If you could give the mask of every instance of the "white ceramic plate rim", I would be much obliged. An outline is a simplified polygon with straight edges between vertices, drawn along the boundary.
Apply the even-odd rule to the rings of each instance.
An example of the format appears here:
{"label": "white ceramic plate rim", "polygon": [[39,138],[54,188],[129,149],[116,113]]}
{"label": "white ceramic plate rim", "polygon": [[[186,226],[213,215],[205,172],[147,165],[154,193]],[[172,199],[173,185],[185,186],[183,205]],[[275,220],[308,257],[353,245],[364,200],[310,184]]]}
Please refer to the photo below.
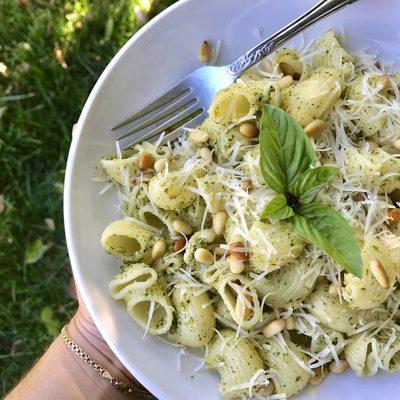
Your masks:
{"label": "white ceramic plate rim", "polygon": [[87,288],[87,286],[79,271],[79,262],[77,254],[73,245],[72,228],[72,219],[70,214],[71,206],[71,187],[73,175],[72,172],[75,162],[77,151],[84,126],[93,103],[103,83],[107,78],[108,74],[124,55],[133,42],[137,40],[151,30],[153,26],[157,24],[160,19],[172,12],[183,4],[194,0],[181,0],[169,7],[156,16],[146,24],[134,35],[129,39],[112,59],[103,72],[93,88],[83,108],[77,124],[73,128],[73,136],[68,156],[66,172],[64,184],[64,194],[63,198],[64,206],[64,219],[67,247],[74,278],[80,294],[96,326],[113,352],[124,365],[136,378],[158,398],[166,398],[165,392],[146,375],[125,357],[111,339],[94,311]]}

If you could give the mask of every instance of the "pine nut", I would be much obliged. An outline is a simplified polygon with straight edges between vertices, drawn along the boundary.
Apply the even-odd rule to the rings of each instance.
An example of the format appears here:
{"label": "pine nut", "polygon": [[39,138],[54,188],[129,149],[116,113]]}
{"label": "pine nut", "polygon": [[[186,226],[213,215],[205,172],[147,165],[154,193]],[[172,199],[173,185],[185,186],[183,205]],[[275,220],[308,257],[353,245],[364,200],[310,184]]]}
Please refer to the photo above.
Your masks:
{"label": "pine nut", "polygon": [[237,299],[235,307],[235,315],[242,321],[247,320],[249,319],[251,314],[251,310],[245,303],[244,298],[251,303],[252,299],[251,295],[247,294],[243,294],[243,296],[238,296]]}
{"label": "pine nut", "polygon": [[400,139],[397,139],[394,143],[394,147],[398,150],[400,150]]}
{"label": "pine nut", "polygon": [[212,253],[206,249],[202,248],[197,248],[194,254],[194,256],[195,260],[201,263],[210,265],[214,263],[214,257]]}
{"label": "pine nut", "polygon": [[148,169],[153,166],[155,160],[153,156],[149,153],[148,152],[144,152],[141,156],[139,162],[139,169],[142,171],[144,171]]}
{"label": "pine nut", "polygon": [[265,72],[270,73],[272,73],[274,69],[272,62],[269,59],[265,58],[262,60],[261,60],[259,64],[261,69]]}
{"label": "pine nut", "polygon": [[332,361],[329,365],[329,369],[331,373],[336,374],[340,374],[346,371],[349,367],[349,365],[347,361],[343,360],[339,360],[339,364],[334,361]]}
{"label": "pine nut", "polygon": [[239,259],[231,255],[228,258],[228,264],[230,271],[234,274],[239,274],[243,272],[245,268],[245,264],[244,260]]}
{"label": "pine nut", "polygon": [[280,62],[279,65],[279,69],[282,73],[285,76],[289,76],[289,75],[293,77],[293,76],[295,72],[293,66],[286,62]]}
{"label": "pine nut", "polygon": [[323,380],[327,377],[328,373],[328,368],[324,365],[314,370],[315,374],[315,375],[311,377],[309,382],[313,385],[316,386],[322,383]]}
{"label": "pine nut", "polygon": [[390,225],[394,224],[400,220],[400,209],[399,209],[395,208],[397,209],[393,209],[388,212],[388,218],[387,223]]}
{"label": "pine nut", "polygon": [[244,136],[248,138],[253,138],[259,135],[259,129],[251,123],[249,122],[244,122],[239,125],[239,132]]}
{"label": "pine nut", "polygon": [[154,244],[151,254],[152,259],[155,260],[159,259],[160,258],[165,254],[166,250],[166,243],[164,239],[161,239]]}
{"label": "pine nut", "polygon": [[253,185],[251,180],[250,179],[246,179],[245,181],[244,179],[243,186],[243,190],[247,191],[251,190]]}
{"label": "pine nut", "polygon": [[209,139],[209,134],[206,132],[199,129],[195,129],[189,132],[189,139],[196,143],[204,143],[208,141]]}
{"label": "pine nut", "polygon": [[331,283],[328,289],[328,294],[332,297],[337,297],[339,293],[337,285],[335,283]]}
{"label": "pine nut", "polygon": [[162,172],[166,167],[169,162],[170,161],[166,158],[160,158],[162,159],[158,159],[154,164],[154,168],[156,172]]}
{"label": "pine nut", "polygon": [[379,260],[372,260],[369,265],[371,272],[379,284],[381,286],[387,290],[390,286],[390,281],[388,276],[382,264]]}
{"label": "pine nut", "polygon": [[285,319],[285,328],[288,330],[294,330],[296,326],[295,320],[293,316],[291,315]]}
{"label": "pine nut", "polygon": [[202,147],[199,152],[201,158],[204,160],[208,161],[212,159],[212,154],[210,150],[206,147]]}
{"label": "pine nut", "polygon": [[212,53],[211,47],[207,41],[203,41],[200,47],[198,57],[201,62],[208,63],[211,57]]}
{"label": "pine nut", "polygon": [[221,211],[216,213],[213,217],[212,222],[212,227],[216,235],[219,236],[223,233],[225,229],[225,225],[227,217],[227,215],[225,211]]}
{"label": "pine nut", "polygon": [[270,338],[276,335],[282,331],[285,327],[285,320],[280,318],[275,320],[264,326],[263,330],[262,331],[264,336],[268,338]]}
{"label": "pine nut", "polygon": [[293,77],[290,75],[286,75],[277,81],[277,86],[282,90],[290,87],[293,83]]}
{"label": "pine nut", "polygon": [[174,230],[185,235],[191,235],[193,232],[193,230],[191,226],[185,222],[181,220],[177,219],[178,220],[174,220],[172,224]]}
{"label": "pine nut", "polygon": [[326,128],[326,122],[322,120],[318,119],[309,123],[304,129],[304,130],[307,135],[307,136],[312,137],[316,136],[322,133]]}
{"label": "pine nut", "polygon": [[186,245],[186,241],[185,237],[182,236],[174,242],[173,247],[174,252],[178,252],[182,250]]}
{"label": "pine nut", "polygon": [[244,251],[244,247],[243,243],[239,242],[234,242],[236,243],[230,243],[228,246],[229,253],[234,257],[243,261],[247,259],[247,252]]}
{"label": "pine nut", "polygon": [[387,90],[390,84],[390,79],[389,75],[385,74],[378,79],[377,84],[377,85],[381,87],[380,91],[381,90],[382,91]]}

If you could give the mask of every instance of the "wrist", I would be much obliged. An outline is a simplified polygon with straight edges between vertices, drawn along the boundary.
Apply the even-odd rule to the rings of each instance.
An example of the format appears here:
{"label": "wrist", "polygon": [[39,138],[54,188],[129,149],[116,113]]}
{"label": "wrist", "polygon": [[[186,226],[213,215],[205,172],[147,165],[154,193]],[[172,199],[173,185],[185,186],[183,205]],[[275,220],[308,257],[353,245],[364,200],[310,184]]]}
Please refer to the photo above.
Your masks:
{"label": "wrist", "polygon": [[125,383],[136,390],[129,395],[125,395],[114,387],[109,381],[110,377],[109,375],[106,380],[103,376],[102,378],[96,368],[86,360],[84,360],[74,351],[68,348],[68,344],[64,343],[65,346],[81,367],[85,368],[87,373],[96,381],[95,384],[101,383],[103,392],[105,389],[112,399],[134,398],[152,398],[150,394],[146,390],[129,372],[118,359],[111,350],[90,318],[86,317],[85,313],[78,311],[66,328],[67,335],[92,359],[113,378],[113,380]]}
{"label": "wrist", "polygon": [[119,379],[139,384],[135,379],[117,358],[111,350],[93,323],[82,318],[78,315],[74,316],[67,326],[67,333],[76,344],[80,347],[92,358],[112,375]]}
{"label": "wrist", "polygon": [[[24,399],[29,400],[51,400],[55,399],[74,400],[100,399],[105,400],[125,400],[129,399],[144,400],[154,399],[129,373],[111,351],[83,307],[51,345],[27,375],[6,398],[10,400]],[[134,390],[127,394],[122,392],[128,390]],[[129,385],[124,387],[123,383]]]}

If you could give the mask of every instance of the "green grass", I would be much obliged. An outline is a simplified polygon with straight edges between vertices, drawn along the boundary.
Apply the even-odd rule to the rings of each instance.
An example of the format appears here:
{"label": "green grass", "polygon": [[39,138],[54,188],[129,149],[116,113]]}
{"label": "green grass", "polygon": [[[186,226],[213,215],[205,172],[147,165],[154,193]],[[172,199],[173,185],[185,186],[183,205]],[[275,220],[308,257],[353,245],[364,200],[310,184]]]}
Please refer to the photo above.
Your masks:
{"label": "green grass", "polygon": [[[114,54],[140,26],[133,10],[135,6],[145,6],[149,1],[141,0],[74,0],[1,0],[0,5],[0,192],[0,201],[4,206],[0,218],[0,398],[15,385],[48,345],[61,326],[74,314],[77,305],[68,292],[71,275],[65,243],[62,215],[62,194],[66,160],[71,137],[71,130],[92,87],[102,71]],[[174,1],[166,0],[155,3],[149,13],[149,18]],[[46,225],[45,218],[51,218],[55,224],[54,232]]]}

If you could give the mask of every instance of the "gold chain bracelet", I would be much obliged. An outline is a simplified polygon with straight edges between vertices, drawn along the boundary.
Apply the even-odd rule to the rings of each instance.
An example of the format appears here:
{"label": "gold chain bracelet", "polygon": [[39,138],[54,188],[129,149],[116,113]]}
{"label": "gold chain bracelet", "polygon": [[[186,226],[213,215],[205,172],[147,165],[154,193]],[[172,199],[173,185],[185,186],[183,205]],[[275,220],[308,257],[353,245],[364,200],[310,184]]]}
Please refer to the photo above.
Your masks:
{"label": "gold chain bracelet", "polygon": [[69,348],[99,374],[99,376],[107,380],[117,389],[123,393],[128,394],[134,394],[143,399],[149,400],[153,400],[156,398],[144,390],[132,386],[126,382],[120,381],[115,378],[113,378],[109,372],[94,360],[79,346],[74,342],[67,332],[65,325],[61,331],[61,335],[63,339]]}

